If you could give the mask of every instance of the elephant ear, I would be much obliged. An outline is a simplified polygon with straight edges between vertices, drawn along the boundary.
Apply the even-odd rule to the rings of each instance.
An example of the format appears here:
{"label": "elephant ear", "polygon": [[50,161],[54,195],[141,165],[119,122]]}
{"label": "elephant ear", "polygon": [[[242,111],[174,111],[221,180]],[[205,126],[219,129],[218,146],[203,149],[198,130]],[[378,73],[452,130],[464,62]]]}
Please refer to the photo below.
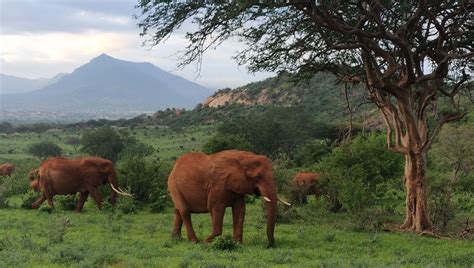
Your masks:
{"label": "elephant ear", "polygon": [[212,174],[213,179],[210,186],[217,185],[223,185],[225,190],[240,194],[245,194],[253,192],[253,186],[249,182],[246,177],[244,168],[241,164],[238,159],[232,158],[220,158],[216,160],[215,159],[212,168]]}
{"label": "elephant ear", "polygon": [[39,169],[35,168],[37,169],[33,169],[28,173],[28,177],[30,181],[37,180],[35,179],[39,179]]}
{"label": "elephant ear", "polygon": [[250,178],[256,180],[260,180],[264,175],[264,173],[267,167],[266,167],[265,163],[267,162],[267,158],[262,156],[256,156],[258,155],[241,160],[241,163],[245,171],[244,171],[247,178]]}

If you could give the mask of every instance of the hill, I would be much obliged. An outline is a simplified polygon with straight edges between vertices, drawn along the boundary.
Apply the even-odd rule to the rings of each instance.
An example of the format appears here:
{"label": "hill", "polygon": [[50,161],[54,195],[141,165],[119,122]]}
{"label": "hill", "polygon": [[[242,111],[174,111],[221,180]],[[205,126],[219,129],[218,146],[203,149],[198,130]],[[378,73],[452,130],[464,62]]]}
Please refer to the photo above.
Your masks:
{"label": "hill", "polygon": [[49,79],[30,79],[13,76],[2,74],[0,74],[0,95],[9,94],[24,93],[33,91],[41,88],[48,84]]}
{"label": "hill", "polygon": [[[168,109],[156,112],[153,116],[142,117],[143,121],[160,125],[177,125],[182,126],[195,123],[213,123],[228,119],[234,116],[250,116],[255,113],[260,113],[269,109],[280,108],[297,108],[304,111],[307,115],[319,121],[331,123],[340,123],[347,124],[349,110],[345,101],[344,84],[338,82],[333,75],[326,73],[319,73],[309,80],[300,81],[297,77],[285,73],[262,81],[251,83],[235,89],[226,88],[217,91],[197,107],[190,111]],[[379,125],[378,114],[373,105],[359,105],[365,101],[364,90],[358,86],[350,86],[348,92],[351,109],[355,116],[355,120],[361,122],[366,114],[370,116],[371,124]]]}
{"label": "hill", "polygon": [[82,113],[106,116],[112,114],[118,114],[122,115],[152,111],[169,107],[192,108],[212,93],[212,91],[178,76],[168,73],[149,63],[141,62],[132,62],[121,60],[102,54],[74,71],[70,74],[64,75],[54,83],[48,85],[36,91],[22,94],[4,95],[2,104],[5,110],[30,110],[46,112],[67,113]]}

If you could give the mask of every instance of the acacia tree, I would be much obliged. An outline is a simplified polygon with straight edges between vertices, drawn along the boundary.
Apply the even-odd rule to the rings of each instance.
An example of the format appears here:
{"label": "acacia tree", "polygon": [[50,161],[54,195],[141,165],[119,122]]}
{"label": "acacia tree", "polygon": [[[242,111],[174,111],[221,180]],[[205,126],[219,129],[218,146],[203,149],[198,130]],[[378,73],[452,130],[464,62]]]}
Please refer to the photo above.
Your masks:
{"label": "acacia tree", "polygon": [[[405,156],[404,183],[406,187],[406,218],[400,228],[422,232],[432,230],[426,202],[426,154],[443,124],[462,118],[465,113],[460,107],[461,91],[472,89],[473,37],[473,2],[468,0],[414,0],[396,1],[380,0],[351,1],[328,0],[244,1],[180,1],[141,0],[137,5],[141,13],[137,16],[142,35],[153,45],[157,45],[188,21],[192,21],[196,28],[186,34],[188,43],[178,66],[202,61],[204,52],[219,45],[226,39],[237,38],[248,45],[234,57],[238,63],[246,65],[250,71],[288,71],[300,74],[312,74],[317,71],[326,70],[334,72],[344,81],[361,82],[365,84],[371,100],[376,104],[385,121],[388,148]],[[443,113],[437,112],[436,106],[444,97],[451,99],[455,108]]]}

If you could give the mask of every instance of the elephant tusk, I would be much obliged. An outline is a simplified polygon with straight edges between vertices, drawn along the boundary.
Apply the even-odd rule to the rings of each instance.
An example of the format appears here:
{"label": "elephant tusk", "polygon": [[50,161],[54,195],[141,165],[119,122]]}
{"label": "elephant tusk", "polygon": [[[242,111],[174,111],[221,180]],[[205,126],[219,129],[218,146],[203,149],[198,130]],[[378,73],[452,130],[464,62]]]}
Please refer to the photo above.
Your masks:
{"label": "elephant tusk", "polygon": [[282,198],[278,197],[277,196],[278,201],[279,201],[284,204],[288,206],[291,206],[291,204],[283,200]]}
{"label": "elephant tusk", "polygon": [[117,188],[125,195],[132,196],[134,196],[126,192],[119,187]]}
{"label": "elephant tusk", "polygon": [[271,201],[268,197],[264,196],[263,199],[267,202],[271,202]]}
{"label": "elephant tusk", "polygon": [[111,188],[117,193],[121,195],[133,197],[131,194],[125,193],[120,191],[116,189],[112,183],[110,183]]}

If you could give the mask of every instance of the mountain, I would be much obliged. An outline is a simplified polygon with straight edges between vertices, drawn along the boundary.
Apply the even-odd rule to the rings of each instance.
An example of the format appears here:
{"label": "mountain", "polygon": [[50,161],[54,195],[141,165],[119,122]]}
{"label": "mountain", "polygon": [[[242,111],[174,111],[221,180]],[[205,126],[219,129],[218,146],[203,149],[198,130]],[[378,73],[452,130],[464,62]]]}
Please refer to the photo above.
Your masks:
{"label": "mountain", "polygon": [[0,74],[0,95],[6,94],[10,94],[23,93],[30,92],[41,88],[48,84],[49,80],[47,79],[30,79],[13,76],[2,74]]}
{"label": "mountain", "polygon": [[212,91],[178,76],[168,73],[149,63],[141,62],[131,62],[117,59],[105,54],[102,54],[69,74],[62,74],[53,82],[36,91],[22,94],[4,95],[2,104],[6,110],[16,109],[61,112],[65,113],[122,114],[152,111],[169,107],[192,108],[212,93]]}

